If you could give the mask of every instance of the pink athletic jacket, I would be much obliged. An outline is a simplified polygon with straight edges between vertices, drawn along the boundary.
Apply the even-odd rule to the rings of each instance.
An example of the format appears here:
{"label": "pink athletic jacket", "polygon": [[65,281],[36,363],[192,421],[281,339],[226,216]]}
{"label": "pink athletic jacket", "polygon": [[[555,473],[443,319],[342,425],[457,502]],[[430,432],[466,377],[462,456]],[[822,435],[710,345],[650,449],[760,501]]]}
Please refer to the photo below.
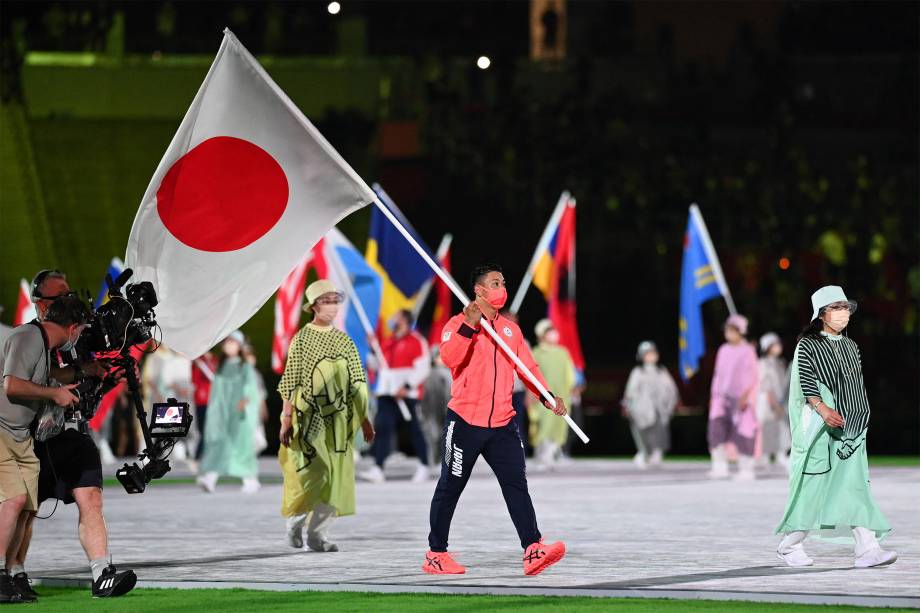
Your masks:
{"label": "pink athletic jacket", "polygon": [[[442,361],[451,369],[453,382],[449,407],[470,425],[494,428],[506,425],[515,415],[511,402],[516,366],[485,330],[480,327],[473,329],[468,326],[463,315],[459,314],[453,317],[443,328],[440,348]],[[526,343],[519,326],[499,314],[491,323],[496,331],[544,386],[548,387]],[[534,393],[539,394],[527,378],[521,373],[520,378]]]}

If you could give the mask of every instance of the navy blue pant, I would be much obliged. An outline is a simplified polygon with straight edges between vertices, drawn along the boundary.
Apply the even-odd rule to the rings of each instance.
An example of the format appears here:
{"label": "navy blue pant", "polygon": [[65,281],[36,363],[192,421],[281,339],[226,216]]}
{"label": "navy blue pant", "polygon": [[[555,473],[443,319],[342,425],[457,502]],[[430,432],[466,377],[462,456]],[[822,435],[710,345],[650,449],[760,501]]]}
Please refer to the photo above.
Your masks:
{"label": "navy blue pant", "polygon": [[[405,422],[395,398],[391,396],[380,396],[377,400],[377,413],[375,420],[376,437],[373,446],[373,453],[376,465],[382,468],[385,461],[391,452],[391,445],[399,424]],[[417,400],[406,398],[404,401],[412,417],[408,423],[415,453],[419,461],[424,465],[428,464],[427,446],[416,411]]]}
{"label": "navy blue pant", "polygon": [[429,545],[432,552],[447,552],[449,530],[453,515],[460,496],[468,481],[478,457],[482,455],[497,477],[510,515],[524,549],[541,538],[527,484],[523,444],[514,419],[504,426],[496,428],[477,427],[467,424],[455,413],[449,410],[445,418],[444,453],[440,477],[431,503]]}
{"label": "navy blue pant", "polygon": [[532,456],[532,446],[529,440],[529,419],[527,411],[526,391],[521,391],[512,393],[512,406],[516,412],[514,419],[517,424],[519,433],[524,444],[525,456]]}

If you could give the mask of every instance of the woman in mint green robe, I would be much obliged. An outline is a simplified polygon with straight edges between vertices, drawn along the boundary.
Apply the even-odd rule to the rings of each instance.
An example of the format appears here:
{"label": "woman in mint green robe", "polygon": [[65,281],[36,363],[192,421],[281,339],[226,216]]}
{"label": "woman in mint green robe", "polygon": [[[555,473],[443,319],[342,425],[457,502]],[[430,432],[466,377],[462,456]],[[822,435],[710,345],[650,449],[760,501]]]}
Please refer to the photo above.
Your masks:
{"label": "woman in mint green robe", "polygon": [[786,509],[776,532],[785,535],[776,552],[789,566],[809,566],[814,562],[806,555],[802,544],[807,536],[838,543],[855,543],[856,567],[879,566],[892,563],[897,557],[895,553],[882,550],[878,542],[892,530],[871,494],[866,448],[869,417],[869,406],[862,375],[860,353],[856,343],[841,333],[848,323],[850,313],[855,310],[855,303],[848,301],[839,287],[827,287],[813,295],[814,318],[798,341],[791,369],[788,411],[792,436],[790,487]]}
{"label": "woman in mint green robe", "polygon": [[257,454],[255,432],[259,423],[262,393],[259,387],[258,376],[253,366],[243,359],[241,354],[244,339],[241,333],[235,332],[224,341],[222,348],[225,357],[213,379],[208,406],[208,417],[204,430],[205,449],[202,459],[199,483],[205,491],[213,491],[220,475],[243,479],[243,492],[249,494],[259,490]]}

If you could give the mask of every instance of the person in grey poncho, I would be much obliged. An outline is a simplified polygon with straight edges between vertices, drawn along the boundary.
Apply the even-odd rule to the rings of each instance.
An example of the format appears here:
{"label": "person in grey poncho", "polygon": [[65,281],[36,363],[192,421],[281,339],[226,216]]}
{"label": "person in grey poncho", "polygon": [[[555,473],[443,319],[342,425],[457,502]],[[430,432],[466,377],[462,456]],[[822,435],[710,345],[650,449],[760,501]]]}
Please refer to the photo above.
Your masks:
{"label": "person in grey poncho", "polygon": [[675,382],[666,369],[658,364],[659,356],[656,345],[650,341],[643,341],[638,348],[636,357],[639,364],[633,368],[628,379],[622,405],[625,413],[629,420],[634,440],[638,451],[634,459],[635,464],[642,469],[650,465],[660,465],[664,453],[669,448],[670,442],[669,424],[678,400],[678,394]]}

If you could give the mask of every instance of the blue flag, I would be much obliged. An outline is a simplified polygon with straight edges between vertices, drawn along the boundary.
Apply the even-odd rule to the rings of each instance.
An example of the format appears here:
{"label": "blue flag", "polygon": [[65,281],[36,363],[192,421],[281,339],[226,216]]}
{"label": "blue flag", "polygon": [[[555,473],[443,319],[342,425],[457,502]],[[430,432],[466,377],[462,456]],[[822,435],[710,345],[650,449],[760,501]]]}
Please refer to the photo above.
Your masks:
{"label": "blue flag", "polygon": [[691,210],[684,241],[681,286],[679,324],[679,368],[682,379],[686,382],[697,372],[700,358],[705,354],[705,344],[701,306],[706,301],[724,295],[717,277],[721,274],[718,261],[714,258],[714,250],[710,250],[713,255],[712,259],[707,252],[708,233],[699,214]]}
{"label": "blue flag", "polygon": [[[379,315],[380,329],[384,336],[388,336],[387,322],[399,310],[412,310],[419,291],[435,274],[425,261],[405,238],[377,207],[372,207],[369,234],[365,256],[368,263],[381,277],[383,289]],[[373,188],[382,202],[400,221],[413,237],[433,260],[437,260],[383,189],[375,183]]]}
{"label": "blue flag", "polygon": [[[124,264],[119,258],[115,257],[111,261],[105,274],[110,276],[114,280],[124,271]],[[104,275],[100,290],[95,298],[94,309],[98,309],[103,304],[108,303],[108,285]]]}
{"label": "blue flag", "polygon": [[[382,289],[382,281],[379,274],[371,268],[360,253],[351,244],[335,243],[334,249],[350,279],[356,295],[372,324],[376,323],[379,314]],[[370,349],[364,329],[356,309],[349,300],[345,320],[345,331],[351,337],[357,348],[363,365],[367,365],[367,356]]]}

